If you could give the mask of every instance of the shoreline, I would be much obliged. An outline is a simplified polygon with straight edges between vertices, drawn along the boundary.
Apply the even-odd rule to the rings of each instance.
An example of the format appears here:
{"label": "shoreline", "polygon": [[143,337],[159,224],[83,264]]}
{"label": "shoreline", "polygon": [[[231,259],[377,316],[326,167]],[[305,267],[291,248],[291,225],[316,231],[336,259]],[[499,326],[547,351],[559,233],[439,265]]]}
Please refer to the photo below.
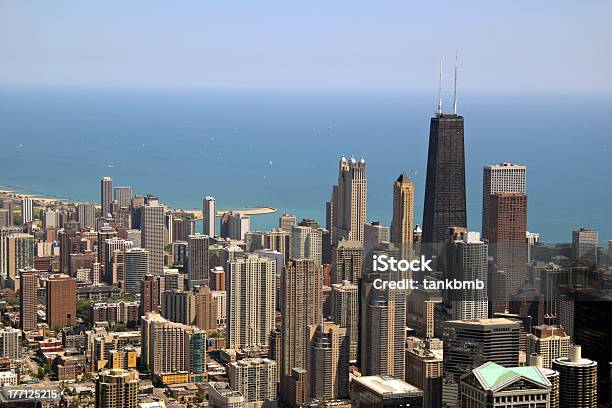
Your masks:
{"label": "shoreline", "polygon": [[[58,205],[75,205],[81,202],[67,199],[49,197],[45,197],[40,195],[27,193],[20,193],[16,191],[6,189],[6,187],[0,186],[0,198],[4,199],[7,197],[15,200],[19,200],[25,198],[31,198],[33,203],[36,203],[43,206]],[[220,210],[216,210],[216,217],[220,217],[227,212],[238,212],[247,215],[262,215],[276,213],[278,209],[266,206],[264,207],[251,207],[242,209]],[[170,208],[178,213],[190,214],[196,219],[203,219],[203,211],[195,209],[184,209]],[[95,204],[95,208],[100,208],[100,204]]]}
{"label": "shoreline", "polygon": [[14,199],[32,198],[33,203],[41,203],[45,205],[60,205],[62,204],[67,205],[72,204],[76,204],[76,202],[66,199],[46,197],[35,194],[27,193],[21,193],[13,190],[9,190],[4,187],[0,187],[0,197],[8,197]]}

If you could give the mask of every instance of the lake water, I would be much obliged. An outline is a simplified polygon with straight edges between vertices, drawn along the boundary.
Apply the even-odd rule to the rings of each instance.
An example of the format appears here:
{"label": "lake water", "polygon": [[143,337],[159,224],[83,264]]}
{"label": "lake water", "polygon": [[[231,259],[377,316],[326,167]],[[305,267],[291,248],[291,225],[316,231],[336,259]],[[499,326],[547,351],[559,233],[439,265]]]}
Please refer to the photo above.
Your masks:
{"label": "lake water", "polygon": [[[325,203],[337,178],[337,161],[343,155],[364,156],[368,163],[368,220],[379,220],[388,225],[391,217],[392,183],[403,170],[416,183],[415,220],[421,223],[429,122],[436,105],[435,95],[391,93],[341,93],[135,90],[0,88],[0,183],[54,196],[86,201],[99,201],[99,178],[111,175],[115,185],[131,185],[137,193],[153,193],[170,206],[180,208],[200,208],[203,195],[215,195],[218,207],[227,209],[258,205],[278,207],[278,214],[253,217],[251,226],[258,229],[274,227],[281,212],[295,213],[299,218],[314,218],[324,225]],[[465,134],[469,229],[480,230],[482,165],[506,161],[527,165],[528,227],[548,242],[571,241],[571,230],[582,225],[600,230],[600,245],[612,237],[612,95],[502,95],[460,94],[459,111],[465,118]]]}

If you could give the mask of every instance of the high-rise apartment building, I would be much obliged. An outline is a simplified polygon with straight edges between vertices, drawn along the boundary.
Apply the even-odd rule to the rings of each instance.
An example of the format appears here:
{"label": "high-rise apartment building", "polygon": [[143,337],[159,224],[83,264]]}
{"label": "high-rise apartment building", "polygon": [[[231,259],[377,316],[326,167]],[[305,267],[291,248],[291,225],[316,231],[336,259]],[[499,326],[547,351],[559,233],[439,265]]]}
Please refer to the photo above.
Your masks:
{"label": "high-rise apartment building", "polygon": [[145,276],[150,273],[150,253],[148,250],[141,248],[132,248],[125,251],[123,256],[124,256],[125,267],[124,272],[124,280],[125,284],[124,291],[127,294],[132,294],[139,293],[141,289],[141,286]]}
{"label": "high-rise apartment building", "polygon": [[214,197],[208,196],[204,198],[203,207],[203,233],[210,237],[216,237],[216,201]]}
{"label": "high-rise apartment building", "polygon": [[128,370],[117,368],[106,370],[101,372],[96,380],[95,391],[95,408],[138,408],[139,379],[138,372],[134,370]]}
{"label": "high-rise apartment building", "polygon": [[268,335],[275,325],[276,287],[276,264],[275,260],[252,254],[245,258],[241,258],[228,262],[228,269],[226,277],[227,307],[228,312],[227,323],[227,342],[229,348],[238,348],[263,345],[268,343]]}
{"label": "high-rise apartment building", "polygon": [[598,230],[586,228],[580,228],[572,232],[572,252],[573,260],[577,262],[586,263],[590,265],[597,265]]}
{"label": "high-rise apartment building", "polygon": [[[452,307],[452,319],[457,320],[479,319],[488,317],[487,279],[488,261],[488,247],[486,243],[480,240],[480,233],[463,231],[457,233],[446,245],[446,265],[445,278],[449,280],[455,279],[459,281],[474,282],[474,287],[461,290],[450,290],[446,298]],[[476,282],[482,282],[482,289],[476,287]]]}
{"label": "high-rise apartment building", "polygon": [[339,162],[339,168],[338,183],[333,187],[331,208],[332,244],[334,245],[342,238],[355,241],[364,242],[364,226],[366,222],[366,201],[367,195],[366,162],[363,158],[358,161],[353,157],[348,161],[344,156]]}
{"label": "high-rise apartment building", "polygon": [[21,330],[14,328],[7,327],[0,329],[0,357],[4,358],[8,358],[11,363],[15,363],[15,360],[20,359],[22,354],[21,352],[22,348],[21,342],[22,338]]}
{"label": "high-rise apartment building", "polygon": [[359,307],[358,286],[348,281],[343,281],[342,283],[331,284],[332,321],[336,323],[340,326],[346,329],[347,336],[349,337],[349,360],[354,361],[357,357],[357,351],[359,339]]}
{"label": "high-rise apartment building", "polygon": [[391,228],[391,241],[396,247],[400,249],[400,253],[403,259],[410,259],[413,255],[412,251],[414,216],[414,185],[403,172],[393,184],[393,208]]}
{"label": "high-rise apartment building", "polygon": [[313,259],[317,264],[321,264],[322,258],[322,234],[320,229],[314,229],[310,227],[297,225],[292,228],[291,237],[291,248],[290,253],[292,258],[297,259]]}
{"label": "high-rise apartment building", "polygon": [[144,366],[154,374],[188,372],[191,377],[200,378],[205,371],[206,353],[206,333],[196,327],[168,321],[158,314],[149,312],[142,320],[142,349],[141,360]]}
{"label": "high-rise apartment building", "polygon": [[140,316],[144,316],[150,312],[160,313],[160,303],[160,279],[150,274],[146,274],[143,279],[141,284],[140,311]]}
{"label": "high-rise apartment building", "polygon": [[[310,339],[309,326],[321,322],[322,316],[322,295],[321,291],[323,279],[322,266],[311,259],[292,259],[285,266],[281,279],[282,353],[280,372],[281,390],[284,400],[299,399],[309,389],[304,383],[307,379],[308,362],[307,357],[309,349]],[[295,383],[300,385],[296,390]],[[296,391],[299,395],[295,396]]]}
{"label": "high-rise apartment building", "polygon": [[[118,259],[118,255],[124,257],[125,251],[130,250],[133,246],[132,242],[124,239],[113,237],[114,238],[105,239],[102,246],[98,248],[102,253],[99,259],[104,271],[107,282],[114,284],[118,282],[125,282],[125,277],[124,258],[121,263]],[[114,270],[114,265],[121,265],[118,271],[116,266]]]}
{"label": "high-rise apartment building", "polygon": [[494,165],[485,165],[483,171],[483,187],[482,210],[482,236],[484,240],[489,240],[489,229],[491,200],[491,196],[497,193],[526,193],[526,166],[510,163],[501,163]]}
{"label": "high-rise apartment building", "polygon": [[427,339],[436,337],[436,306],[442,303],[442,298],[439,292],[418,287],[412,290],[407,305],[407,326],[414,330],[414,334],[419,337]]}
{"label": "high-rise apartment building", "polygon": [[11,224],[9,222],[10,216],[9,211],[6,209],[2,208],[1,210],[0,208],[0,227],[7,227]]}
{"label": "high-rise apartment building", "polygon": [[186,325],[194,325],[196,320],[196,298],[194,293],[189,291],[178,290],[167,290],[162,293],[162,316],[166,319],[172,322],[185,324]]}
{"label": "high-rise apartment building", "polygon": [[26,196],[22,198],[21,203],[21,207],[22,225],[25,225],[33,220],[33,203],[31,198]]}
{"label": "high-rise apartment building", "polygon": [[38,301],[39,273],[34,270],[21,270],[20,275],[20,285],[21,289],[20,294],[20,319],[21,329],[24,331],[31,331],[37,329]]}
{"label": "high-rise apartment building", "polygon": [[45,229],[52,228],[60,228],[61,224],[60,222],[61,216],[61,212],[57,210],[51,209],[47,209],[42,215],[43,221],[43,225]]}
{"label": "high-rise apartment building", "polygon": [[196,310],[196,316],[195,325],[199,328],[208,332],[217,330],[218,325],[219,315],[217,299],[214,298],[213,293],[208,286],[201,286],[194,289]]}
{"label": "high-rise apartment building", "polygon": [[165,219],[165,206],[158,204],[151,204],[142,207],[143,211],[141,230],[141,244],[143,248],[149,251],[149,272],[154,275],[160,275],[163,273],[164,259],[164,241]]}
{"label": "high-rise apartment building", "polygon": [[541,357],[541,363],[543,368],[551,368],[553,360],[559,358],[568,358],[571,341],[570,336],[566,334],[564,329],[557,325],[553,326],[547,325],[542,325],[533,327],[533,333],[526,333],[526,355],[530,357],[536,355]]}
{"label": "high-rise apartment building", "polygon": [[7,277],[8,273],[8,265],[7,261],[8,253],[8,237],[16,233],[22,233],[22,228],[15,226],[9,226],[7,227],[0,227],[0,276]]}
{"label": "high-rise apartment building", "polygon": [[284,214],[279,217],[279,228],[284,231],[291,232],[293,227],[296,226],[296,216],[292,214]]}
{"label": "high-rise apartment building", "polygon": [[377,221],[372,221],[364,225],[364,257],[368,256],[371,250],[379,247],[381,243],[390,241],[389,231],[389,227],[386,226]]}
{"label": "high-rise apartment building", "polygon": [[14,203],[12,199],[8,198],[5,198],[3,202],[3,207],[1,207],[7,211],[8,218],[8,222],[7,226],[12,226],[15,224],[14,219]]}
{"label": "high-rise apartment building", "polygon": [[396,378],[403,379],[405,375],[405,351],[406,297],[403,290],[379,290],[371,287],[361,291],[361,305],[360,316],[362,323],[360,337],[360,349],[359,356],[362,373],[366,375],[384,375]]}
{"label": "high-rise apartment building", "polygon": [[250,216],[237,212],[231,212],[224,213],[221,220],[221,229],[220,233],[221,237],[236,240],[244,240],[246,233],[250,231]]}
{"label": "high-rise apartment building", "polygon": [[247,403],[256,403],[256,405],[264,405],[269,402],[277,400],[277,367],[276,362],[267,358],[248,358],[230,363],[228,367],[228,376],[231,389],[240,392]]}
{"label": "high-rise apartment building", "polygon": [[46,311],[47,323],[50,328],[73,326],[76,324],[77,317],[76,312],[76,279],[64,274],[55,274],[47,277],[47,290]]}
{"label": "high-rise apartment building", "polygon": [[18,271],[21,269],[28,269],[34,267],[34,257],[35,241],[33,235],[22,233],[16,233],[9,235],[6,239],[6,243],[5,254],[7,275],[9,279],[9,285],[14,291],[19,291],[19,280]]}
{"label": "high-rise apartment building", "polygon": [[133,194],[132,187],[124,186],[119,186],[114,188],[114,197],[119,209],[126,208],[130,208],[131,204],[132,196]]}
{"label": "high-rise apartment building", "polygon": [[490,196],[489,249],[497,271],[504,271],[506,278],[507,293],[495,296],[498,300],[508,300],[509,296],[522,286],[527,279],[527,245],[526,240],[527,228],[527,196],[522,193],[496,193]]}
{"label": "high-rise apartment building", "polygon": [[95,227],[95,208],[94,204],[86,203],[77,203],[77,217],[80,227],[84,229],[91,229]]}
{"label": "high-rise apartment building", "polygon": [[196,234],[196,224],[195,220],[191,219],[179,218],[173,218],[172,238],[172,242],[175,243],[178,241],[187,242],[190,235]]}
{"label": "high-rise apartment building", "polygon": [[311,347],[310,352],[310,394],[313,399],[325,401],[337,400],[349,397],[349,357],[350,341],[345,328],[333,323],[324,323],[310,326]]}
{"label": "high-rise apartment building", "polygon": [[332,283],[340,283],[347,280],[353,284],[357,284],[363,272],[363,259],[364,257],[363,244],[358,241],[351,241],[341,240],[337,245],[334,251],[334,256],[332,268]]}
{"label": "high-rise apartment building", "polygon": [[188,236],[188,277],[189,287],[193,288],[196,286],[203,286],[209,284],[209,274],[210,270],[209,261],[209,236],[200,234],[196,234]]}
{"label": "high-rise apartment building", "polygon": [[281,267],[288,261],[290,257],[291,245],[291,230],[287,231],[280,228],[277,228],[265,233],[264,240],[264,247],[271,250],[280,252],[283,256],[283,261]]}
{"label": "high-rise apartment building", "polygon": [[111,208],[113,200],[112,181],[111,177],[106,176],[101,179],[101,198],[100,202],[101,208],[101,215],[103,218],[108,216],[112,212]]}
{"label": "high-rise apartment building", "polygon": [[598,399],[597,386],[597,369],[598,363],[587,358],[583,358],[581,354],[581,346],[574,345],[570,348],[568,357],[563,357],[552,360],[552,369],[559,372],[559,408],[596,408]]}
{"label": "high-rise apartment building", "polygon": [[[435,341],[412,338],[407,342],[409,345],[406,351],[406,372],[405,381],[423,390],[423,408],[440,408],[442,403],[443,360],[443,353],[442,349],[431,345]],[[440,343],[437,339],[435,340]]]}
{"label": "high-rise apartment building", "polygon": [[[225,276],[225,272],[222,266],[217,266],[212,268],[209,273],[210,289],[216,291],[222,290],[224,291],[226,287]],[[277,265],[277,269],[278,267],[280,265]]]}
{"label": "high-rise apartment building", "polygon": [[428,253],[434,253],[438,251],[430,245],[438,244],[446,240],[449,227],[460,227],[467,228],[464,140],[464,118],[455,112],[451,114],[443,113],[439,104],[437,116],[431,118],[423,216],[423,252]]}
{"label": "high-rise apartment building", "polygon": [[217,325],[225,325],[227,322],[227,292],[223,290],[221,291],[212,291],[211,295],[213,300],[217,303]]}

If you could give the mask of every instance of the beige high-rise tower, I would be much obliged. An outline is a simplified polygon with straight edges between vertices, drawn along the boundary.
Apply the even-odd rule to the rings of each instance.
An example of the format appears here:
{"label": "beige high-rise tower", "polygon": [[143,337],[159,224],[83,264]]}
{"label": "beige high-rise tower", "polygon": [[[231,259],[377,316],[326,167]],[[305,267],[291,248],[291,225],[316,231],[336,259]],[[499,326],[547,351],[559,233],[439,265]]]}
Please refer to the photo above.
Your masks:
{"label": "beige high-rise tower", "polygon": [[137,371],[118,369],[102,371],[96,381],[95,400],[95,404],[96,408],[136,408],[138,405],[138,399],[139,379]]}
{"label": "beige high-rise tower", "polygon": [[364,242],[364,226],[366,222],[366,199],[367,195],[366,162],[363,158],[357,161],[353,156],[350,161],[343,156],[339,163],[339,173],[337,186],[334,186],[332,196],[332,236],[334,245],[342,238],[355,241]]}
{"label": "beige high-rise tower", "polygon": [[141,232],[141,243],[143,248],[149,251],[149,272],[154,275],[158,276],[163,274],[164,258],[164,240],[165,218],[165,206],[158,204],[149,204],[142,208],[143,214]]}
{"label": "beige high-rise tower", "polygon": [[112,191],[112,181],[111,177],[106,176],[101,179],[101,213],[102,217],[106,217],[111,211],[111,204],[113,200]]}
{"label": "beige high-rise tower", "polygon": [[393,184],[393,209],[390,236],[391,242],[397,246],[401,251],[401,256],[405,259],[410,259],[412,256],[413,232],[414,212],[414,186],[412,180],[411,182],[403,172]]}
{"label": "beige high-rise tower", "polygon": [[274,329],[275,323],[276,290],[276,260],[252,254],[245,258],[241,258],[228,262],[228,271],[226,275],[227,301],[228,316],[227,321],[227,339],[229,348],[238,348],[268,344],[268,335]]}
{"label": "beige high-rise tower", "polygon": [[357,241],[351,241],[342,240],[338,244],[334,251],[333,267],[332,272],[332,283],[340,283],[347,280],[353,284],[357,284],[359,279],[362,275],[363,271],[363,260],[364,256],[363,249],[363,244]]}

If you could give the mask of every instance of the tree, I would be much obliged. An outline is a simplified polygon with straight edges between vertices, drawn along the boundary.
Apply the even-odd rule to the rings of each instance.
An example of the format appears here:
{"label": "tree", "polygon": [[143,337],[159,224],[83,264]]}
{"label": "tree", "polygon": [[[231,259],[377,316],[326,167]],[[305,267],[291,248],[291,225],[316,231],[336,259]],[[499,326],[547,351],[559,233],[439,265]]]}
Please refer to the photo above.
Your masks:
{"label": "tree", "polygon": [[41,367],[39,367],[36,375],[39,380],[44,380],[45,376],[45,370]]}
{"label": "tree", "polygon": [[86,300],[78,300],[76,306],[77,317],[79,318],[88,325],[89,325],[89,302]]}
{"label": "tree", "polygon": [[119,323],[115,325],[110,327],[109,330],[111,332],[122,332],[129,331],[128,327],[123,324]]}

